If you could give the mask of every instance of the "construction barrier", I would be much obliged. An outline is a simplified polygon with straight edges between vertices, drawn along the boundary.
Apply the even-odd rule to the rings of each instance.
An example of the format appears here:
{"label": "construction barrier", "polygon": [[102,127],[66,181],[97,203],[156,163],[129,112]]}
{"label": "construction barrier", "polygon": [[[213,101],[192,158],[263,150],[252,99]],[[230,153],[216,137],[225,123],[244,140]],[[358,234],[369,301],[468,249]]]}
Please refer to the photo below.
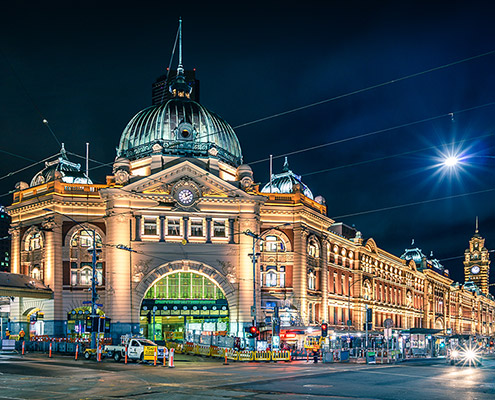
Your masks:
{"label": "construction barrier", "polygon": [[254,352],[254,360],[257,361],[270,361],[271,359],[271,352],[269,351],[258,351]]}
{"label": "construction barrier", "polygon": [[214,357],[218,357],[220,358],[225,357],[225,352],[227,349],[221,347],[215,346],[211,346],[210,349],[210,356]]}
{"label": "construction barrier", "polygon": [[174,361],[174,350],[175,349],[171,348],[169,354],[169,368],[175,368]]}
{"label": "construction barrier", "polygon": [[202,356],[210,356],[211,352],[211,347],[207,345],[197,345],[196,350],[195,348],[195,353]]}
{"label": "construction barrier", "polygon": [[174,349],[174,352],[177,353],[183,353],[184,351],[184,346],[182,343],[172,342],[166,342],[166,347],[170,349]]}
{"label": "construction barrier", "polygon": [[272,351],[271,354],[271,360],[276,362],[277,361],[281,361],[290,362],[291,360],[291,355],[290,351],[285,351],[281,350],[283,351]]}
{"label": "construction barrier", "polygon": [[184,348],[184,353],[193,353],[194,351],[195,346],[194,343],[190,342],[186,342],[184,345],[183,350]]}
{"label": "construction barrier", "polygon": [[227,359],[235,361],[238,361],[239,359],[239,352],[236,351],[232,349],[227,349]]}
{"label": "construction barrier", "polygon": [[238,352],[238,360],[241,361],[253,361],[254,359],[254,352],[245,350]]}

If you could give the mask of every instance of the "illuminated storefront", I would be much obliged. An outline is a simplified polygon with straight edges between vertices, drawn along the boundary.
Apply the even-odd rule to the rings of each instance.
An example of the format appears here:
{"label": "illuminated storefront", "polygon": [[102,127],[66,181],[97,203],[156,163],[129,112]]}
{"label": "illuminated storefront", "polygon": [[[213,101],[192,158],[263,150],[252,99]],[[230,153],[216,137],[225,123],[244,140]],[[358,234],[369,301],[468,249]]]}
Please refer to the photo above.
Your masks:
{"label": "illuminated storefront", "polygon": [[205,334],[220,333],[226,334],[229,330],[229,313],[227,300],[220,287],[205,276],[190,272],[178,272],[163,277],[150,288],[142,301],[140,315],[140,328],[144,336],[154,340],[183,340],[188,336]]}

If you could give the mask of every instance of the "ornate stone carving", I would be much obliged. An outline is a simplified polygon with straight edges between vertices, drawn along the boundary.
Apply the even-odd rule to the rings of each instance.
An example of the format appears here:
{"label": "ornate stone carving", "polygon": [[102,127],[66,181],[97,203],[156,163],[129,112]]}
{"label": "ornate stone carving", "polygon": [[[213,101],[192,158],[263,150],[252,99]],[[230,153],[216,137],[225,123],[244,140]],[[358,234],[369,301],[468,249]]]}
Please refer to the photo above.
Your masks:
{"label": "ornate stone carving", "polygon": [[122,185],[127,183],[129,181],[130,177],[129,173],[126,171],[122,169],[120,169],[115,172],[115,180],[116,184]]}
{"label": "ornate stone carving", "polygon": [[132,281],[136,283],[139,283],[143,278],[151,269],[150,265],[151,261],[151,259],[143,261],[142,261],[137,264],[133,265]]}
{"label": "ornate stone carving", "polygon": [[54,227],[55,229],[56,224],[54,220],[54,217],[47,217],[42,221],[41,225],[44,231],[45,230],[53,230]]}

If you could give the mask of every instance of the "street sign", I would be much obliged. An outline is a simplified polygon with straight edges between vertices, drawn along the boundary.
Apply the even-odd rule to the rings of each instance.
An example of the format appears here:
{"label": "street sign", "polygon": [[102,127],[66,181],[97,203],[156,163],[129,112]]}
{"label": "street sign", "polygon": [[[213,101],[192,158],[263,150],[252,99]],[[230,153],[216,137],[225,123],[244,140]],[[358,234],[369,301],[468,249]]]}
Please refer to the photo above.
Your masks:
{"label": "street sign", "polygon": [[347,321],[347,326],[352,326],[352,322],[349,318]]}
{"label": "street sign", "polygon": [[256,311],[255,306],[251,306],[251,316],[254,317],[256,316]]}
{"label": "street sign", "polygon": [[394,323],[392,319],[388,318],[386,319],[385,319],[384,323],[384,327],[388,329],[388,328],[392,328],[394,325]]}

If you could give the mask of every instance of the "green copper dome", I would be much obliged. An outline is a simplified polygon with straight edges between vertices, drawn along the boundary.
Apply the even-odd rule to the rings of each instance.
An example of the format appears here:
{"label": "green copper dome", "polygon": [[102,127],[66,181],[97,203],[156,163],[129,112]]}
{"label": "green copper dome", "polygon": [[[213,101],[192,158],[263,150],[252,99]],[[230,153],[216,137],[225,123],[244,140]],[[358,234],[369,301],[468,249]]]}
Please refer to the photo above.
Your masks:
{"label": "green copper dome", "polygon": [[236,167],[242,164],[242,156],[240,144],[234,131],[230,125],[218,115],[208,110],[203,106],[185,96],[180,96],[181,91],[177,96],[161,104],[149,107],[141,111],[134,116],[123,131],[117,151],[119,156],[134,160],[149,156],[153,151],[152,147],[158,143],[162,148],[161,152],[166,155],[181,157],[214,157]]}

